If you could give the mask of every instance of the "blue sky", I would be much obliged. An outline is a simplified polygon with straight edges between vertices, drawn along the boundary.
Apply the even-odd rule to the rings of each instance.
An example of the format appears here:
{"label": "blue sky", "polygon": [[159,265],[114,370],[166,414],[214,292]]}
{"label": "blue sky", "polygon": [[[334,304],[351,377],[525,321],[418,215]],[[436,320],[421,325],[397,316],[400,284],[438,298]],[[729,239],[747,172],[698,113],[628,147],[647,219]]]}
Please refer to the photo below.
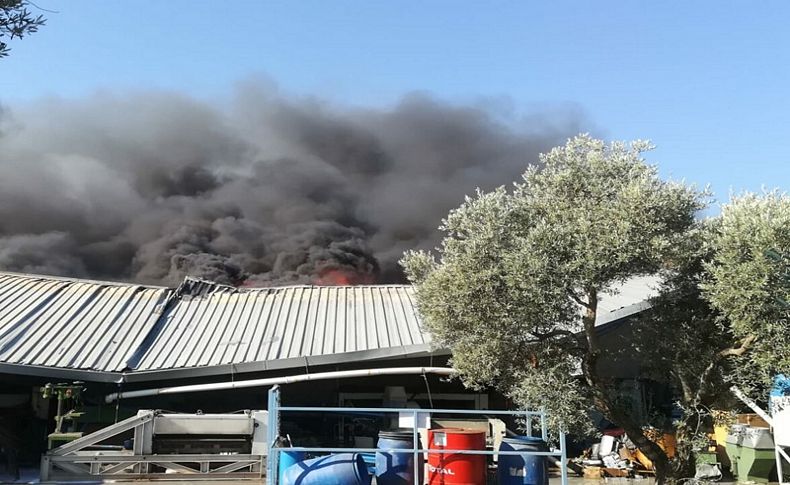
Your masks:
{"label": "blue sky", "polygon": [[49,23],[32,37],[11,44],[11,56],[0,61],[0,102],[12,106],[45,96],[79,97],[98,90],[168,89],[207,99],[227,97],[238,82],[258,77],[270,79],[286,92],[322,96],[339,103],[387,106],[409,91],[424,91],[453,102],[472,103],[487,98],[522,111],[556,106],[584,111],[590,130],[612,139],[650,138],[660,147],[649,157],[660,165],[663,174],[701,184],[710,183],[720,201],[732,190],[759,190],[763,186],[787,189],[790,181],[790,156],[786,146],[790,136],[790,2],[783,0],[754,2],[556,1],[530,2],[388,1],[136,1],[36,0],[36,4],[59,13],[45,13]]}

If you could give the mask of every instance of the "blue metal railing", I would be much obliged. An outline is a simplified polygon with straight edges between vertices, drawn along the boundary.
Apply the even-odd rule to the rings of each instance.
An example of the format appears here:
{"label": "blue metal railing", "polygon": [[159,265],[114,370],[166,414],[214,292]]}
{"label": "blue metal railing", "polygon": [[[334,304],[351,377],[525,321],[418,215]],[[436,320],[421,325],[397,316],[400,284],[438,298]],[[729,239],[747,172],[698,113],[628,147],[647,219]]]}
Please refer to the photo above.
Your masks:
{"label": "blue metal railing", "polygon": [[[528,455],[537,456],[554,456],[560,458],[561,484],[568,485],[567,468],[567,452],[564,432],[560,429],[559,436],[560,449],[556,451],[523,451],[424,449],[419,447],[418,415],[433,414],[494,415],[522,416],[530,420],[536,417],[540,419],[542,440],[547,441],[548,435],[548,428],[545,413],[541,411],[469,410],[445,409],[385,408],[307,407],[280,407],[280,397],[279,386],[274,386],[269,392],[268,402],[269,420],[268,426],[269,452],[267,456],[267,485],[277,485],[279,454],[284,451],[294,451],[314,453],[336,453],[340,452],[373,453],[379,452],[394,453],[412,453],[414,466],[414,485],[419,485],[419,455],[425,453],[520,456]],[[411,449],[364,448],[340,447],[294,447],[284,448],[273,446],[280,435],[280,412],[302,412],[343,413],[347,414],[356,413],[385,413],[412,414],[413,424],[413,441]],[[528,427],[531,433],[531,421]]]}

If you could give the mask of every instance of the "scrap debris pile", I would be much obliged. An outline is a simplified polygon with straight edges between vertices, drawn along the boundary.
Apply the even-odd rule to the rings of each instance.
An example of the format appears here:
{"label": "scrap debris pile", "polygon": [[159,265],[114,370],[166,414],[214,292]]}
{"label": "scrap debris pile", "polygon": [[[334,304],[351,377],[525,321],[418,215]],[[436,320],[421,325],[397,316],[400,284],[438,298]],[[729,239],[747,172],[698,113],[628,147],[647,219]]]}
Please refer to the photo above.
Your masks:
{"label": "scrap debris pile", "polygon": [[[584,452],[582,456],[576,459],[576,465],[582,466],[584,478],[619,477],[627,477],[640,478],[644,475],[654,475],[654,468],[652,463],[633,443],[625,434],[623,430],[618,428],[605,431],[600,441],[594,444]],[[658,430],[654,430],[656,440],[670,456],[674,456],[675,448],[674,436],[669,434],[661,434]]]}

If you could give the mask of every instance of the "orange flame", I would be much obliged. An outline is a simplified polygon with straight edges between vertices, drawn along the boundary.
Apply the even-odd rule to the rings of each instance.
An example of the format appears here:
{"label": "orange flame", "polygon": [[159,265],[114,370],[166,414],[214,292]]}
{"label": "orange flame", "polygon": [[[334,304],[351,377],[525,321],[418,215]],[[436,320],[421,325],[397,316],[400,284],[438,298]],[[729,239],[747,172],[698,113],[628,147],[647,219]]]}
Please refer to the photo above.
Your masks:
{"label": "orange flame", "polygon": [[357,273],[351,270],[343,269],[328,269],[323,271],[322,271],[314,282],[314,284],[322,286],[339,286],[374,284],[374,275]]}

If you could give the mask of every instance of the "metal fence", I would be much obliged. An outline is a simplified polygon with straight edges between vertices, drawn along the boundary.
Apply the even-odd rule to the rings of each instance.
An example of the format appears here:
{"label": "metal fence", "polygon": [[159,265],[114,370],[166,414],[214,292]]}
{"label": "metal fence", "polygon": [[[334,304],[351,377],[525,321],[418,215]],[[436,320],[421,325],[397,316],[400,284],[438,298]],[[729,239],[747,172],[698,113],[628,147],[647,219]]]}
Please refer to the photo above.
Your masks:
{"label": "metal fence", "polygon": [[[418,416],[440,414],[490,416],[494,415],[520,417],[525,417],[530,425],[534,418],[540,419],[541,438],[546,442],[548,438],[548,428],[545,413],[540,411],[473,410],[406,408],[360,408],[338,407],[285,407],[280,405],[280,388],[276,386],[269,391],[268,400],[269,421],[268,428],[270,448],[267,458],[267,485],[278,485],[279,478],[278,465],[280,452],[333,453],[349,452],[358,453],[413,453],[414,473],[414,485],[419,485],[419,454],[429,453],[478,455],[531,456],[553,456],[560,459],[561,485],[568,485],[567,464],[567,453],[565,433],[559,429],[559,451],[520,451],[429,449],[419,448]],[[411,414],[413,421],[413,441],[411,449],[336,447],[276,447],[275,443],[281,435],[280,430],[281,413],[287,412],[300,413],[374,413]],[[526,426],[530,431],[532,426]]]}

